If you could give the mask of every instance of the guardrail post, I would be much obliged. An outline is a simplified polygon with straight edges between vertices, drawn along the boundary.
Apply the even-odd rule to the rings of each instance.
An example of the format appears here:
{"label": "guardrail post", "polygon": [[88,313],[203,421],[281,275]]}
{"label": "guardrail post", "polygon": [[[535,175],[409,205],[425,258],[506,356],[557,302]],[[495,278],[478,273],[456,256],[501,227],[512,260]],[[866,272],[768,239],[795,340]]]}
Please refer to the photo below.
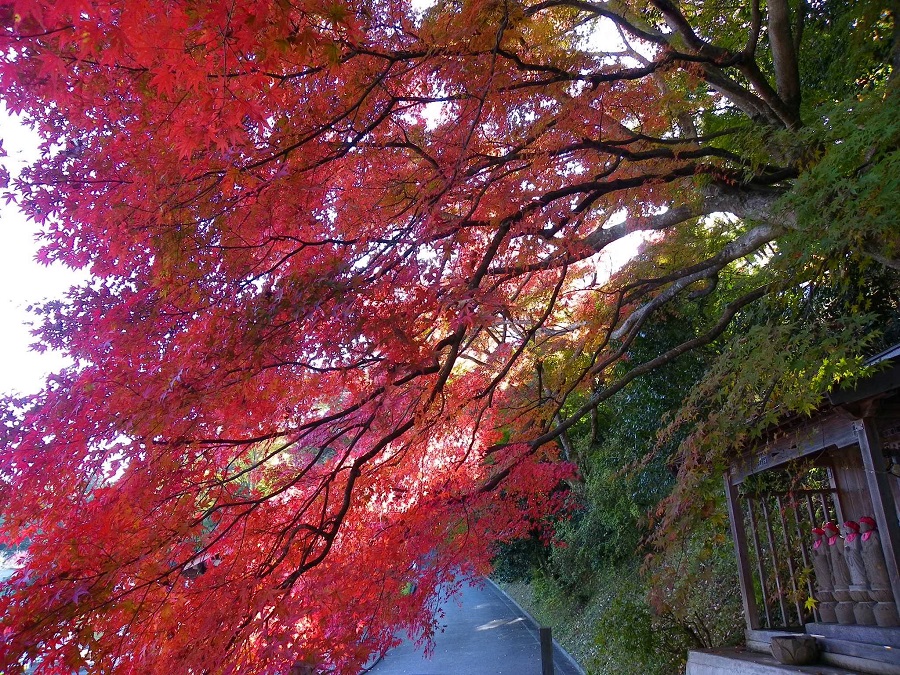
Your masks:
{"label": "guardrail post", "polygon": [[543,626],[539,628],[540,638],[542,670],[542,675],[554,675],[553,653],[552,628]]}

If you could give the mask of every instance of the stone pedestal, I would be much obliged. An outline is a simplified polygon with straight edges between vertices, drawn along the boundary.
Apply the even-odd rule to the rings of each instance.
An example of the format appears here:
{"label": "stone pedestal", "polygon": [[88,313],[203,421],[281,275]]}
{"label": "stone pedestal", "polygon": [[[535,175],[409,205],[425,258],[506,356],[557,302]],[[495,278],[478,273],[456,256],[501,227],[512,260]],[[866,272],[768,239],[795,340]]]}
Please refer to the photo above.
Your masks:
{"label": "stone pedestal", "polygon": [[833,599],[833,595],[829,594],[827,600],[823,597],[817,608],[818,608],[819,614],[823,623],[838,623],[836,611],[837,604]]}
{"label": "stone pedestal", "polygon": [[857,625],[868,626],[872,626],[877,625],[877,620],[875,613],[876,603],[868,601],[854,603],[854,621]]}

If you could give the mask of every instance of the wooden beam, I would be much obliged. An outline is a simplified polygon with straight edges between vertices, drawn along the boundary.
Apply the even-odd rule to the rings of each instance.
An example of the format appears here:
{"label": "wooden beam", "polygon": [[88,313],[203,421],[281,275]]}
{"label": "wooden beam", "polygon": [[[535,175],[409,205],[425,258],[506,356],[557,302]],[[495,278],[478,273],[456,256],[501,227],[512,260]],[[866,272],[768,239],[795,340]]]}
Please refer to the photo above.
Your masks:
{"label": "wooden beam", "polygon": [[726,497],[737,563],[737,568],[745,617],[748,631],[759,629],[760,623],[753,585],[752,573],[749,562],[746,533],[744,525],[744,516],[740,504],[736,486],[732,482],[730,473],[726,472],[724,477]]}
{"label": "wooden beam", "polygon": [[887,469],[877,428],[872,418],[864,418],[853,425],[858,436],[861,455],[876,520],[884,553],[886,565],[896,604],[900,608],[900,541],[900,527],[898,523],[896,507],[888,480]]}
{"label": "wooden beam", "polygon": [[837,410],[828,416],[811,421],[808,425],[795,429],[767,442],[755,452],[742,457],[733,464],[733,481],[739,484],[749,476],[784,464],[795,459],[833,447],[842,448],[857,444],[857,439],[852,426],[853,418],[847,411]]}

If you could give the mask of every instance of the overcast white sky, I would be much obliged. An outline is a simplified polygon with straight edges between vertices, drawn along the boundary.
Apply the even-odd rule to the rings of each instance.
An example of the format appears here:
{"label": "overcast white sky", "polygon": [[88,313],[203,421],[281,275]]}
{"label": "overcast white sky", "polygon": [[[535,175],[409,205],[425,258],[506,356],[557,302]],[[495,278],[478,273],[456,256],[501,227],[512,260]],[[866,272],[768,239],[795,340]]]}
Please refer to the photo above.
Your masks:
{"label": "overcast white sky", "polygon": [[[39,354],[30,350],[29,346],[33,340],[26,323],[30,320],[25,308],[32,303],[50,297],[59,297],[80,276],[61,266],[47,267],[36,263],[34,259],[37,248],[34,238],[36,225],[26,220],[14,204],[8,205],[0,198],[0,301],[0,394],[12,392],[32,393],[39,389],[45,375],[59,368],[64,362],[58,354]],[[0,108],[0,136],[8,156],[2,160],[13,173],[37,154],[37,136]]]}

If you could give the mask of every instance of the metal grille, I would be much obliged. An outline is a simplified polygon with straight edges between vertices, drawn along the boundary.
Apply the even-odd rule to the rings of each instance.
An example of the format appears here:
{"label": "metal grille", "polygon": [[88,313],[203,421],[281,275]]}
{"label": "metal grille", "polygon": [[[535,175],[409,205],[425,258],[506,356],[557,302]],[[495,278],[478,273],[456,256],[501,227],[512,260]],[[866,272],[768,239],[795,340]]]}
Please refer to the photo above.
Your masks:
{"label": "metal grille", "polygon": [[819,621],[816,611],[806,608],[807,598],[814,597],[815,585],[811,563],[812,528],[828,520],[840,521],[840,512],[835,489],[817,489],[778,493],[772,492],[742,495],[741,501],[753,578],[753,587],[761,628],[774,629],[795,629],[810,621]]}

